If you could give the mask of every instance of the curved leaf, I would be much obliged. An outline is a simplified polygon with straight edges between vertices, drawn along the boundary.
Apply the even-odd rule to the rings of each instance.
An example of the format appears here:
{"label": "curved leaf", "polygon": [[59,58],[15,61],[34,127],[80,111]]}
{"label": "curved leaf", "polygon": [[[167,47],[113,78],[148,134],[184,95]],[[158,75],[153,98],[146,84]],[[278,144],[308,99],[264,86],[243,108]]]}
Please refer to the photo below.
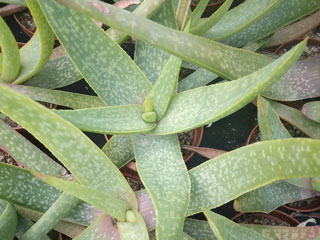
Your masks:
{"label": "curved leaf", "polygon": [[6,23],[3,19],[4,18],[0,17],[0,43],[2,55],[1,54],[2,61],[0,70],[1,80],[5,81],[6,82],[12,82],[15,80],[19,73],[20,67],[20,55],[17,43],[11,31]]}
{"label": "curved leaf", "polygon": [[79,110],[60,110],[54,111],[55,113],[76,126],[82,130],[90,132],[104,133],[115,134],[133,134],[145,132],[148,132],[153,129],[157,125],[151,123],[147,123],[141,118],[142,112],[142,107],[139,105],[128,105],[124,106],[119,106],[107,107],[95,108]]}
{"label": "curved leaf", "polygon": [[203,209],[203,211],[208,221],[211,228],[218,240],[228,239],[229,240],[236,239],[261,240],[265,240],[268,238],[266,238],[262,235],[261,235],[254,231],[244,227],[220,215],[205,209]]}
{"label": "curved leaf", "polygon": [[206,8],[209,1],[210,0],[200,0],[197,4],[195,9],[193,10],[191,15],[190,18],[191,24],[190,22],[190,27],[191,29],[197,25],[201,20],[201,16],[202,16]]}
{"label": "curved leaf", "polygon": [[36,24],[37,28],[36,32],[28,43],[20,50],[21,64],[21,70],[17,78],[13,83],[16,84],[20,84],[27,80],[37,73],[42,69],[49,59],[53,48],[54,42],[54,35],[43,14],[36,0],[25,0]]}
{"label": "curved leaf", "polygon": [[182,132],[216,121],[236,111],[244,106],[254,99],[259,93],[261,91],[269,86],[281,77],[299,57],[305,45],[305,41],[304,44],[298,46],[269,65],[257,71],[234,82],[229,82],[212,85],[191,90],[180,93],[174,96],[171,101],[168,109],[166,113],[152,133],[160,135]]}
{"label": "curved leaf", "polygon": [[182,158],[177,137],[173,135],[168,136],[137,135],[133,137],[133,146],[139,175],[144,185],[149,193],[155,208],[157,218],[156,229],[157,238],[162,239],[182,239],[183,225],[185,219],[189,201],[190,185],[186,167]]}
{"label": "curved leaf", "polygon": [[39,3],[49,22],[55,33],[68,54],[80,72],[91,87],[104,102],[109,105],[115,105],[138,104],[142,103],[145,97],[151,89],[151,84],[139,68],[134,63],[128,55],[100,29],[93,20],[71,9],[65,7],[52,0],[40,0]]}
{"label": "curved leaf", "polygon": [[[80,183],[111,195],[128,201],[133,208],[137,208],[137,202],[134,194],[127,182],[117,168],[105,154],[77,128],[41,105],[5,86],[0,84],[0,103],[0,111],[4,113],[25,128],[51,151],[70,171]],[[107,188],[108,185],[112,185],[112,188]]]}
{"label": "curved leaf", "polygon": [[5,201],[0,200],[0,239],[6,239],[10,240],[15,238],[14,237],[17,225],[17,217],[16,212],[13,206],[9,203]]}
{"label": "curved leaf", "polygon": [[320,140],[293,138],[260,142],[236,149],[236,150],[226,153],[206,162],[195,168],[189,171],[191,183],[191,198],[188,215],[191,215],[201,211],[201,207],[212,208],[217,207],[238,197],[243,194],[281,179],[292,178],[314,177],[320,174]]}
{"label": "curved leaf", "polygon": [[212,232],[211,228],[208,222],[208,221],[199,220],[190,218],[187,218],[185,222],[184,229],[185,232],[196,240],[217,240],[217,239]]}
{"label": "curved leaf", "polygon": [[318,123],[320,123],[320,101],[315,101],[304,104],[304,105],[302,109],[303,114],[308,118]]}

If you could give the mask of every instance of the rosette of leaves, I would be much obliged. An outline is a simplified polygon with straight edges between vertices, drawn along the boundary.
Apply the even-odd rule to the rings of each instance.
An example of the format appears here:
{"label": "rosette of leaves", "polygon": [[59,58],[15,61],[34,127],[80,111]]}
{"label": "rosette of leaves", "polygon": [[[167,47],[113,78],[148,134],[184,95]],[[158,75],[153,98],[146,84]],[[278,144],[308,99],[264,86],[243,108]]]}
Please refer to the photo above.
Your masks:
{"label": "rosette of leaves", "polygon": [[[0,84],[0,110],[26,129],[55,155],[64,167],[56,163],[5,125],[1,124],[1,146],[26,168],[20,168],[0,163],[0,198],[4,200],[1,223],[16,222],[6,236],[11,239],[14,233],[20,239],[48,239],[47,232],[53,229],[77,239],[148,239],[150,231],[155,230],[150,236],[159,239],[198,239],[197,230],[207,228],[208,222],[201,222],[202,228],[197,228],[197,223],[185,218],[203,210],[214,233],[209,235],[220,239],[243,235],[255,239],[267,238],[263,230],[246,228],[208,211],[251,191],[281,179],[315,177],[320,175],[320,141],[312,139],[287,139],[267,141],[238,149],[222,155],[188,171],[183,161],[176,134],[226,117],[249,103],[278,80],[290,78],[286,73],[299,58],[307,42],[303,42],[281,57],[275,60],[246,50],[233,48],[190,33],[197,27],[212,28],[213,24],[203,24],[201,5],[188,19],[185,4],[177,4],[177,11],[172,1],[144,1],[145,4],[161,6],[150,20],[96,0],[74,1],[37,0],[41,10],[72,62],[97,95],[96,100],[100,105],[95,107],[87,105],[76,110],[51,111],[30,99],[30,87]],[[189,61],[232,81],[195,88],[179,92],[178,76],[183,59]],[[135,194],[118,169],[129,161],[135,156],[138,172],[146,189]],[[112,38],[119,40],[126,38],[124,31],[138,40],[134,62]],[[99,149],[80,130],[114,135],[103,149]],[[216,23],[223,17],[232,1],[227,1],[210,20]],[[295,14],[295,19],[318,9],[317,1],[313,1],[311,7]],[[91,17],[115,28],[106,33],[98,27]],[[184,31],[178,31],[175,16],[179,19],[179,27],[185,26]],[[268,11],[274,10],[283,5],[272,4]],[[294,19],[290,16],[282,24],[290,23]],[[247,20],[250,25],[261,18]],[[86,98],[78,101],[91,101]],[[315,234],[319,230],[312,228]]]}

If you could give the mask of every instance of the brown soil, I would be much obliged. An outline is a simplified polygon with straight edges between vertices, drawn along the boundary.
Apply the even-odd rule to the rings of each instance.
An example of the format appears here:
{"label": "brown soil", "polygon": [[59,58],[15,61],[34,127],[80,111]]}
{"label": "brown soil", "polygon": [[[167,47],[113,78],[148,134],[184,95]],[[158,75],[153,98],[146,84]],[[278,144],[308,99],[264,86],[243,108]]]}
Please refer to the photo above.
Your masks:
{"label": "brown soil", "polygon": [[[180,144],[180,146],[185,145],[191,146],[193,141],[194,136],[194,132],[193,130],[189,130],[191,131],[180,133],[178,133],[178,137]],[[183,156],[187,156],[191,151],[190,150],[182,149],[181,147],[181,151]]]}
{"label": "brown soil", "polygon": [[27,29],[31,31],[35,31],[36,26],[32,16],[29,10],[25,10],[27,11],[20,12],[16,14],[16,15],[19,20]]}
{"label": "brown soil", "polygon": [[316,196],[314,197],[298,201],[292,202],[293,203],[288,203],[287,206],[296,208],[299,207],[307,206],[308,205],[315,201],[318,201],[320,198],[320,196]]}
{"label": "brown soil", "polygon": [[134,179],[127,177],[126,178],[126,179],[130,186],[133,190],[134,191],[140,191],[138,190],[144,189],[144,185],[140,182]]}
{"label": "brown soil", "polygon": [[245,224],[255,224],[262,225],[281,226],[289,226],[291,225],[283,221],[267,218],[262,215],[264,214],[258,213],[246,213],[236,219],[235,222]]}
{"label": "brown soil", "polygon": [[14,159],[8,154],[2,150],[0,148],[0,162],[6,163],[8,164],[17,166],[17,165]]}

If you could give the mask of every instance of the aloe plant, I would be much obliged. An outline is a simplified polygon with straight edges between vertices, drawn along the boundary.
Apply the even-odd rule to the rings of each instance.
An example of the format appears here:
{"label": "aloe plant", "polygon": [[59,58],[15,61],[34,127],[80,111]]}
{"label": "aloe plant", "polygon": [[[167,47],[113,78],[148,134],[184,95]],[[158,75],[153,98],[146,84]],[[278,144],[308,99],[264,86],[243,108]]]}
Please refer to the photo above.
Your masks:
{"label": "aloe plant", "polygon": [[[114,6],[95,0],[76,1],[72,0],[25,0],[35,19],[38,31],[26,47],[18,51],[11,34],[0,36],[0,43],[3,48],[0,90],[0,111],[23,127],[44,145],[59,161],[61,165],[54,161],[0,120],[0,146],[25,168],[0,163],[0,236],[11,240],[15,234],[19,239],[49,239],[47,233],[52,229],[76,239],[200,239],[200,235],[194,234],[203,224],[186,218],[200,212],[204,212],[213,231],[209,238],[228,239],[233,236],[249,236],[253,239],[263,239],[269,237],[257,230],[242,226],[209,211],[239,197],[245,196],[267,185],[280,180],[293,187],[289,179],[316,178],[320,175],[320,141],[313,139],[292,139],[270,140],[240,148],[227,153],[221,151],[212,159],[188,171],[183,160],[176,134],[217,121],[237,111],[257,98],[261,94],[269,95],[285,94],[270,92],[274,84],[295,80],[290,69],[302,67],[297,62],[306,44],[305,40],[276,60],[248,50],[234,48],[197,35],[207,36],[215,26],[219,33],[224,19],[228,19],[222,42],[228,43],[229,39],[238,47],[251,41],[233,42],[252,29],[258,29],[252,41],[261,39],[283,26],[320,8],[320,1],[314,0],[307,6],[294,1],[292,6],[299,6],[299,10],[281,16],[280,23],[272,17],[287,6],[285,1],[262,1],[268,8],[263,10],[254,0],[249,0],[234,10],[227,11],[233,1],[227,0],[216,13],[207,19],[200,19],[207,1],[202,0],[195,12],[190,13],[188,5],[191,1],[145,0],[131,13]],[[134,193],[119,169],[134,158],[136,162],[138,173],[146,190]],[[83,77],[98,96],[69,93],[52,89],[73,83]],[[100,150],[82,131],[113,134],[111,140]],[[134,61],[117,44],[127,39],[127,34],[137,39]],[[186,65],[195,69],[194,75],[178,82],[179,70]],[[318,129],[314,106],[306,106],[304,112],[314,124],[308,129]],[[35,101],[44,101],[70,107],[72,110],[50,110]],[[276,120],[276,107],[272,116],[265,119],[265,133]],[[219,75],[232,81],[203,86]],[[273,20],[273,25],[262,31],[259,24],[264,19]],[[258,17],[242,16],[242,11],[253,6],[252,13],[259,12]],[[231,25],[233,18],[241,15],[240,28],[236,31]],[[54,33],[63,46],[52,51]],[[111,27],[105,32],[91,18],[96,19]],[[256,50],[268,41],[264,40],[246,47]],[[3,21],[0,27],[10,33],[8,28]],[[194,84],[195,75],[202,79]]]}

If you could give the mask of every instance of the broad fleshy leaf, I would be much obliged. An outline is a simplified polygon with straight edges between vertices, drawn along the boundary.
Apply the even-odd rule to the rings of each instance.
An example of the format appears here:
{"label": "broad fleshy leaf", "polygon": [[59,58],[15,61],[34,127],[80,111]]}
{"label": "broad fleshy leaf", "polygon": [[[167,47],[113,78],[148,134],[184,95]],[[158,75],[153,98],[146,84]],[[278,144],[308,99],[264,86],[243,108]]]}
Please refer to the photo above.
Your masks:
{"label": "broad fleshy leaf", "polygon": [[22,235],[21,240],[38,239],[40,239],[46,235],[52,228],[68,215],[81,201],[78,199],[72,196],[65,193],[63,193],[57,200],[43,215],[31,228]]}
{"label": "broad fleshy leaf", "polygon": [[[149,239],[152,240],[158,240],[156,239],[156,235],[155,231],[151,231],[150,233],[149,231]],[[184,233],[183,232],[182,240],[194,240],[194,238],[193,238],[188,235]]]}
{"label": "broad fleshy leaf", "polygon": [[185,29],[184,28],[187,17],[190,6],[191,0],[179,0],[179,1],[176,12],[176,19],[178,27],[179,30]]}
{"label": "broad fleshy leaf", "polygon": [[304,47],[306,42],[303,44],[299,45],[269,65],[255,72],[236,81],[217,84],[186,91],[175,95],[172,99],[166,113],[152,133],[160,135],[182,132],[216,121],[240,109],[254,99],[259,93],[261,91],[269,86],[281,77],[299,57]]}
{"label": "broad fleshy leaf", "polygon": [[303,114],[308,118],[318,123],[320,123],[320,101],[315,101],[304,104],[304,105],[302,109]]}
{"label": "broad fleshy leaf", "polygon": [[[151,89],[151,84],[139,68],[134,63],[128,55],[99,28],[93,20],[52,0],[39,0],[40,5],[55,33],[68,54],[80,72],[91,87],[104,102],[109,105],[125,105],[127,104],[142,103],[145,97]],[[82,29],[86,29],[84,32]]]}
{"label": "broad fleshy leaf", "polygon": [[234,239],[234,240],[238,239],[259,240],[264,239],[264,240],[268,239],[254,231],[240,225],[220,215],[210,211],[211,210],[203,209],[203,211],[205,215],[208,220],[209,224],[217,239],[222,240],[226,239],[230,240]]}
{"label": "broad fleshy leaf", "polygon": [[[153,85],[159,77],[161,72],[166,64],[170,56],[168,53],[145,42],[138,40],[135,49],[135,54],[134,59],[136,63],[145,74]],[[151,20],[170,28],[175,29],[177,28],[177,26],[175,18],[175,14],[171,0],[165,0],[163,5],[156,12],[151,18]]]}
{"label": "broad fleshy leaf", "polygon": [[102,150],[112,161],[118,168],[120,168],[125,165],[134,158],[134,153],[132,147],[132,143],[131,136],[125,135],[114,135],[105,145],[102,149]]}
{"label": "broad fleshy leaf", "polygon": [[10,240],[15,238],[14,237],[17,225],[17,217],[16,212],[13,206],[9,203],[5,201],[0,200],[0,239],[6,239]]}
{"label": "broad fleshy leaf", "polygon": [[55,104],[68,107],[74,109],[93,108],[106,106],[98,97],[82,94],[63,91],[58,90],[54,90],[36,87],[20,85],[6,84],[11,88],[29,97],[34,100],[44,102]]}
{"label": "broad fleshy leaf", "polygon": [[67,173],[65,169],[62,166],[55,162],[26,139],[8,126],[7,124],[0,120],[0,148],[3,148],[7,152],[17,161],[24,165],[28,169],[42,172],[42,173],[58,177],[60,177]]}
{"label": "broad fleshy leaf", "polygon": [[117,221],[117,225],[121,239],[130,240],[148,240],[149,238],[147,229],[144,221],[142,217],[138,211],[134,210],[135,211],[132,211],[135,217],[135,221],[134,222],[126,221],[128,222],[123,222]]}
{"label": "broad fleshy leaf", "polygon": [[220,21],[220,20],[226,13],[230,7],[233,1],[234,0],[226,0],[219,9],[214,12],[210,17],[206,18],[194,27],[193,26],[190,30],[190,33],[198,35],[201,35],[208,31],[211,28],[217,23]]}
{"label": "broad fleshy leaf", "polygon": [[96,190],[79,184],[48,176],[35,172],[31,172],[36,176],[40,178],[43,181],[59,189],[80,199],[88,203],[93,205],[108,214],[115,218],[119,219],[121,221],[126,221],[126,211],[130,209],[129,204],[122,200],[118,199],[111,195],[108,195],[102,192]]}
{"label": "broad fleshy leaf", "polygon": [[23,6],[27,6],[27,3],[26,5],[25,0],[1,0],[2,3],[13,4]]}
{"label": "broad fleshy leaf", "polygon": [[137,208],[137,202],[134,194],[127,182],[117,168],[106,155],[77,128],[49,110],[25,96],[18,93],[6,86],[0,84],[0,111],[5,114],[25,128],[42,143],[69,169],[72,174],[80,183],[115,197],[118,197],[129,202],[132,208]]}
{"label": "broad fleshy leaf", "polygon": [[282,44],[287,43],[298,38],[311,31],[315,28],[320,24],[320,11],[317,12],[301,20],[277,30],[272,36],[266,43],[263,47],[267,47],[276,46]]}
{"label": "broad fleshy leaf", "polygon": [[217,240],[210,227],[208,221],[199,220],[195,219],[187,218],[184,225],[184,232],[191,236],[192,237],[197,240]]}
{"label": "broad fleshy leaf", "polygon": [[320,56],[314,56],[316,57],[311,57],[304,60],[298,61],[282,79],[274,84],[269,88],[263,91],[262,95],[268,98],[281,101],[293,101],[310,98],[319,97],[320,95]]}
{"label": "broad fleshy leaf", "polygon": [[63,57],[56,58],[48,61],[46,65],[34,76],[25,82],[24,81],[24,85],[33,86],[43,88],[51,89],[63,87],[71,84],[83,78],[72,62],[68,56],[61,56]]}
{"label": "broad fleshy leaf", "polygon": [[18,46],[16,41],[10,29],[1,16],[0,18],[0,36],[1,56],[2,60],[0,66],[0,79],[6,82],[12,82],[15,80],[19,73],[20,67],[20,55]]}
{"label": "broad fleshy leaf", "polygon": [[320,124],[311,120],[310,120],[304,116],[302,112],[294,108],[269,100],[268,100],[272,107],[277,113],[281,118],[298,128],[300,130],[307,135],[313,138],[320,139]]}
{"label": "broad fleshy leaf", "polygon": [[191,146],[187,145],[182,145],[181,148],[189,150],[197,153],[202,156],[207,157],[205,158],[211,159],[225,153],[226,151],[221,150],[212,148],[198,147]]}
{"label": "broad fleshy leaf", "polygon": [[190,22],[190,27],[191,29],[197,25],[201,20],[201,16],[202,16],[209,1],[210,0],[200,0],[197,4],[195,9],[193,10],[191,15],[190,18],[191,24]]}
{"label": "broad fleshy leaf", "polygon": [[225,44],[239,47],[266,37],[278,29],[297,20],[298,19],[311,13],[320,8],[320,0],[293,0],[289,1],[285,0],[249,0],[231,10],[222,18],[220,22],[203,35],[204,37],[221,42]]}
{"label": "broad fleshy leaf", "polygon": [[21,64],[21,68],[20,72],[18,76],[13,83],[16,84],[20,84],[27,80],[40,71],[45,65],[49,59],[54,45],[54,35],[49,25],[38,4],[37,0],[26,0],[27,5],[32,15],[36,25],[37,29],[35,33],[31,39],[20,51]]}
{"label": "broad fleshy leaf", "polygon": [[155,207],[157,219],[156,232],[157,238],[162,239],[182,239],[183,226],[189,202],[190,186],[186,167],[181,154],[178,139],[175,135],[167,136],[137,135],[133,137],[133,143],[138,172],[140,177],[150,196]]}
{"label": "broad fleshy leaf", "polygon": [[195,168],[189,171],[191,183],[191,198],[188,215],[192,215],[201,211],[201,207],[212,208],[217,207],[238,197],[243,194],[281,179],[292,178],[315,177],[320,174],[320,140],[300,138],[293,138],[260,142],[236,149],[236,150],[226,153],[206,162]]}
{"label": "broad fleshy leaf", "polygon": [[54,111],[55,113],[76,126],[82,130],[90,132],[104,133],[115,134],[133,134],[147,132],[151,131],[156,125],[152,123],[146,123],[141,116],[143,113],[141,105],[126,105],[124,106],[114,106],[108,107],[94,108],[79,110],[60,110]]}
{"label": "broad fleshy leaf", "polygon": [[263,212],[268,213],[272,211],[282,205],[295,201],[301,200],[315,196],[316,194],[315,192],[294,186],[286,181],[279,181],[247,193],[237,198],[234,203],[234,210],[241,212]]}

